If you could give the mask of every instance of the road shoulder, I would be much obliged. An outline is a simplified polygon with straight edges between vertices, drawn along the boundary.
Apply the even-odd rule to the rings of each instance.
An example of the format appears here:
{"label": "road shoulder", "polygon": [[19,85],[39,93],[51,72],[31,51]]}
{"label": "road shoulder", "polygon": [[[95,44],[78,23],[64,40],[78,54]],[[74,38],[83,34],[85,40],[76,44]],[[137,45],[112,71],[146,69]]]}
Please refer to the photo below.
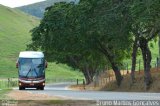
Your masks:
{"label": "road shoulder", "polygon": [[34,94],[28,91],[22,91],[16,90],[12,90],[6,94],[7,97],[15,100],[64,100],[64,98],[57,97],[55,96],[50,96],[46,94]]}

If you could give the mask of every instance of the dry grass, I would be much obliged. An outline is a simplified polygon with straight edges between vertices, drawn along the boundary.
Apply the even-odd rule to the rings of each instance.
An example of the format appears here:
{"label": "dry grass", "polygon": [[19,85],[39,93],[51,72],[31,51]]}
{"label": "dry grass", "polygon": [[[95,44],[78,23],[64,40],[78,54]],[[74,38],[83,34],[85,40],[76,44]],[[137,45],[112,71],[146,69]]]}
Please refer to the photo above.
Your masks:
{"label": "dry grass", "polygon": [[131,84],[131,79],[130,74],[127,74],[125,70],[121,72],[124,77],[120,87],[117,86],[115,78],[113,74],[113,72],[109,71],[110,72],[107,76],[107,72],[105,72],[99,75],[99,80],[97,85],[96,86],[95,82],[91,83],[90,85],[86,85],[84,89],[84,85],[77,85],[79,86],[75,85],[71,86],[70,88],[74,90],[98,90],[109,91],[113,91],[130,92],[160,92],[160,69],[153,68],[152,70],[151,68],[151,71],[153,82],[150,87],[149,90],[146,91],[144,83],[144,73],[142,69],[139,74],[139,72],[136,72],[135,74],[135,78],[136,76],[135,83],[133,84]]}
{"label": "dry grass", "polygon": [[146,91],[144,83],[144,73],[143,71],[137,72],[135,74],[136,79],[134,84],[131,84],[131,81],[130,74],[124,75],[124,78],[122,82],[120,87],[119,88],[116,84],[116,81],[113,81],[100,88],[100,90],[104,90],[117,91],[133,92],[160,92],[160,82],[159,84],[160,78],[160,69],[158,70],[155,68],[151,70],[151,71],[153,82],[150,87],[149,90]]}
{"label": "dry grass", "polygon": [[79,90],[82,91],[86,89],[84,85],[80,84],[81,85],[73,85],[69,86],[69,89],[75,90]]}

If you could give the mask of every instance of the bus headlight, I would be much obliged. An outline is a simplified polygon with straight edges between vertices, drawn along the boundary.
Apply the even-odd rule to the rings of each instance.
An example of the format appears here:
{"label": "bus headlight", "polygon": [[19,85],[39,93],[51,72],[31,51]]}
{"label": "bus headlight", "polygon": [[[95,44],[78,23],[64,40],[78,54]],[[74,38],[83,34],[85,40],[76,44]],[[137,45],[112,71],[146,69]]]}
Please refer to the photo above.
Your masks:
{"label": "bus headlight", "polygon": [[23,84],[19,83],[19,87],[20,86]]}
{"label": "bus headlight", "polygon": [[44,86],[45,86],[45,83],[41,84]]}

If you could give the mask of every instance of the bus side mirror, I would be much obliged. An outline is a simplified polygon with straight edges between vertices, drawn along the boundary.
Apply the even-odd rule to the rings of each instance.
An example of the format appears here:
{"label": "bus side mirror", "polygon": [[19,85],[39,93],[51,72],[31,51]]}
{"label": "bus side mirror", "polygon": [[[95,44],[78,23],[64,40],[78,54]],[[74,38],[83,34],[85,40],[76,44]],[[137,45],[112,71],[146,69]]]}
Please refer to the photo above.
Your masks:
{"label": "bus side mirror", "polygon": [[45,68],[49,67],[48,66],[48,64],[46,60],[45,62]]}
{"label": "bus side mirror", "polygon": [[16,61],[16,68],[18,68],[18,63]]}

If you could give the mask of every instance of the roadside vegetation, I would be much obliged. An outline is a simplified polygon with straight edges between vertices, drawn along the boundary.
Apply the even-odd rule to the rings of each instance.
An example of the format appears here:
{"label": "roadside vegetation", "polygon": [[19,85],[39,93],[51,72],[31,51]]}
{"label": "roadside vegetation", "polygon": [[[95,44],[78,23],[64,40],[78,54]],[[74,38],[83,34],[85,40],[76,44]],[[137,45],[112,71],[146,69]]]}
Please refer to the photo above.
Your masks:
{"label": "roadside vegetation", "polygon": [[0,92],[0,96],[1,94],[0,99],[1,100],[7,98],[6,94],[11,90],[9,89],[1,89]]}
{"label": "roadside vegetation", "polygon": [[79,84],[77,85],[73,85],[69,87],[70,89],[75,90],[91,90],[110,91],[127,92],[149,92],[158,93],[160,89],[160,82],[159,84],[160,78],[160,68],[152,68],[151,71],[153,82],[149,89],[147,90],[144,85],[144,72],[143,70],[137,71],[135,73],[135,81],[133,85],[131,82],[130,73],[131,72],[127,73],[127,70],[122,70],[121,73],[122,74],[124,79],[123,80],[121,84],[121,86],[117,86],[115,77],[112,71],[111,70],[105,71],[99,75],[97,79],[95,77],[92,83],[88,85]]}
{"label": "roadside vegetation", "polygon": [[[143,67],[144,71],[144,86],[148,89],[152,85],[153,81],[150,71],[151,67],[152,53],[150,49],[152,43],[158,39],[158,35],[160,31],[160,21],[159,8],[160,4],[159,0],[150,1],[146,0],[141,1],[137,0],[132,1],[120,0],[81,0],[78,4],[61,2],[47,8],[46,9],[44,16],[39,26],[34,28],[32,31],[32,43],[28,45],[28,50],[35,50],[42,49],[50,60],[59,63],[64,63],[76,69],[79,69],[84,75],[86,80],[86,84],[92,83],[94,77],[97,72],[104,70],[108,68],[113,70],[116,80],[118,86],[120,86],[123,80],[125,80],[121,74],[120,70],[121,70],[123,66],[123,62],[126,60],[132,60],[131,69],[131,73],[132,85],[135,81],[135,75],[137,55],[141,54]],[[159,52],[155,49],[158,55]]]}
{"label": "roadside vegetation", "polygon": [[128,92],[146,92],[144,91],[151,92],[159,92],[160,90],[160,82],[159,84],[160,78],[160,69],[156,70],[158,69],[154,68],[152,69],[151,70],[152,78],[153,82],[151,86],[150,85],[150,89],[147,90],[144,85],[144,72],[142,69],[140,73],[139,72],[135,72],[135,80],[134,84],[131,84],[130,81],[131,81],[130,78],[130,74],[124,75],[124,81],[123,81],[121,86],[119,87],[116,86],[116,84],[115,80],[114,80],[102,87],[103,86],[99,87],[99,90],[113,91]]}

